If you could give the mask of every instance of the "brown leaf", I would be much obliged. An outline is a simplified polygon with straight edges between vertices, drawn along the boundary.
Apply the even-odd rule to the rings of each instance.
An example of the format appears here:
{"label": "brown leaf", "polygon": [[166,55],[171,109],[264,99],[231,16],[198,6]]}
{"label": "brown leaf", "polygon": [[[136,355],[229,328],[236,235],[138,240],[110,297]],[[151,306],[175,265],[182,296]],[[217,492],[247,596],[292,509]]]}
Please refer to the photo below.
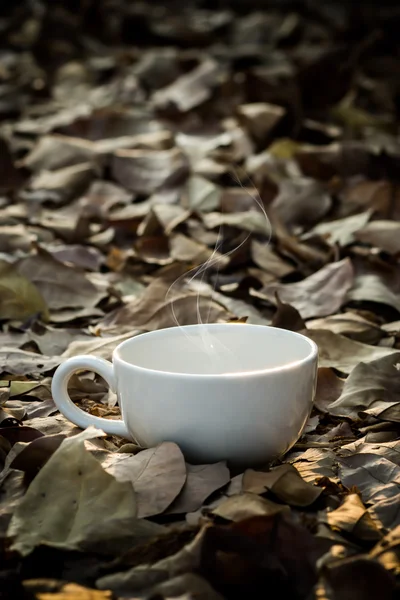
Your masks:
{"label": "brown leaf", "polygon": [[357,494],[349,494],[344,500],[340,507],[333,511],[328,512],[324,518],[332,529],[350,533],[357,539],[364,542],[377,542],[382,538],[382,534],[377,527],[373,519]]}
{"label": "brown leaf", "polygon": [[60,590],[54,593],[46,593],[40,592],[35,594],[36,600],[112,600],[112,592],[108,591],[102,591],[91,589],[72,583],[67,583],[62,586]]}
{"label": "brown leaf", "polygon": [[272,326],[290,330],[293,331],[301,331],[307,328],[302,318],[299,313],[294,307],[289,304],[281,302],[278,292],[276,294],[277,309],[273,317],[271,324]]}
{"label": "brown leaf", "polygon": [[185,112],[205,102],[211,95],[213,88],[219,83],[221,75],[221,67],[217,62],[211,59],[206,59],[190,72],[179,77],[175,82],[164,88],[155,92],[153,99],[154,105],[158,108],[164,108],[175,107],[181,112]]}
{"label": "brown leaf", "polygon": [[355,238],[359,241],[381,249],[391,254],[398,254],[400,251],[400,241],[399,237],[400,231],[400,225],[399,223],[387,220],[377,220],[369,223],[364,227],[355,233]]}
{"label": "brown leaf", "polygon": [[29,188],[25,193],[25,197],[30,198],[39,198],[41,193],[43,200],[50,199],[56,203],[66,202],[78,197],[82,193],[84,192],[94,177],[95,173],[94,167],[88,162],[66,167],[52,171],[41,171],[31,179]]}
{"label": "brown leaf", "polygon": [[56,260],[45,250],[39,247],[36,255],[25,258],[20,261],[18,265],[19,272],[36,285],[51,310],[55,310],[70,307],[91,307],[96,305],[105,294],[98,290],[87,278],[83,272],[63,264]]}
{"label": "brown leaf", "polygon": [[399,371],[400,353],[396,353],[366,363],[360,362],[350,374],[344,385],[342,392],[339,398],[327,407],[329,414],[350,418],[357,421],[361,413],[375,416],[385,420],[400,422],[400,406],[399,402],[400,384]]}
{"label": "brown leaf", "polygon": [[37,376],[42,373],[48,373],[58,366],[62,360],[58,357],[52,357],[25,351],[10,347],[2,347],[0,350],[0,372],[6,372],[13,375],[30,375]]}
{"label": "brown leaf", "polygon": [[216,592],[207,581],[198,575],[189,573],[172,578],[172,579],[155,586],[150,590],[152,595],[161,597],[166,599],[179,597],[183,600],[190,600],[195,598],[197,600],[223,600],[223,596]]}
{"label": "brown leaf", "polygon": [[187,173],[187,165],[185,157],[178,147],[170,150],[159,151],[134,149],[130,150],[120,150],[115,152],[112,162],[112,169],[113,175],[117,182],[133,192],[141,194],[149,194],[153,193],[163,185],[167,183],[170,178],[178,175],[181,177]]}
{"label": "brown leaf", "polygon": [[338,244],[343,247],[352,243],[358,238],[358,234],[364,228],[371,216],[372,211],[366,211],[347,217],[331,221],[319,223],[312,228],[309,232],[301,238],[305,240],[314,235],[320,235],[328,244],[333,245]]}
{"label": "brown leaf", "polygon": [[240,122],[246,127],[250,134],[256,141],[261,143],[266,141],[268,135],[282,119],[286,112],[284,108],[280,106],[261,102],[257,103],[246,104],[239,106],[237,110]]}
{"label": "brown leaf", "polygon": [[372,269],[366,269],[356,275],[353,288],[349,292],[347,297],[349,301],[364,302],[373,302],[389,306],[400,312],[400,302],[399,298],[400,284],[400,270],[392,268],[386,272],[382,270]]}
{"label": "brown leaf", "polygon": [[359,315],[359,314],[348,311],[342,314],[338,314],[319,319],[315,319],[307,321],[307,329],[320,329],[329,330],[345,336],[357,341],[373,345],[379,342],[385,336],[385,332],[377,325]]}
{"label": "brown leaf", "polygon": [[8,440],[11,445],[20,442],[30,442],[39,438],[43,438],[43,434],[38,430],[34,428],[29,426],[24,425],[19,427],[0,427],[0,435],[4,438]]}
{"label": "brown leaf", "polygon": [[291,228],[295,225],[310,226],[317,222],[328,212],[331,207],[332,203],[330,196],[326,193],[321,184],[314,180],[306,178],[298,178],[291,180],[283,180],[280,184],[279,192],[272,204],[272,208],[280,219],[283,224]]}
{"label": "brown leaf", "polygon": [[319,317],[325,316],[337,312],[345,301],[347,293],[353,283],[353,268],[348,258],[338,262],[332,263],[299,282],[286,284],[274,283],[267,284],[259,291],[252,291],[256,297],[265,299],[275,304],[276,300],[275,294],[278,293],[282,302],[288,303],[298,310],[302,318]]}
{"label": "brown leaf", "polygon": [[65,436],[61,434],[57,434],[53,435],[40,437],[33,441],[18,454],[10,464],[10,468],[22,471],[26,474],[29,482],[35,477],[39,470],[43,467],[65,438]]}
{"label": "brown leaf", "polygon": [[275,468],[268,472],[260,472],[252,470],[247,470],[244,474],[242,487],[243,491],[259,494],[270,492],[279,499],[289,505],[303,507],[313,504],[321,494],[322,490],[303,481],[297,470],[292,465],[284,464]]}
{"label": "brown leaf", "polygon": [[328,406],[337,400],[341,394],[345,380],[338,377],[331,368],[325,367],[319,367],[318,369],[316,393],[314,403],[318,410],[325,413],[328,412]]}
{"label": "brown leaf", "polygon": [[184,514],[189,512],[193,512],[199,509],[210,495],[227,484],[230,480],[230,474],[229,470],[224,462],[220,462],[215,464],[205,465],[186,465],[187,471],[187,476],[186,481],[180,493],[166,511],[166,514]]}
{"label": "brown leaf", "polygon": [[364,503],[375,503],[394,496],[400,493],[400,467],[381,456],[367,453],[343,457],[339,459],[339,473],[342,484],[349,488],[356,486],[362,496]]}
{"label": "brown leaf", "polygon": [[336,482],[338,481],[336,473],[337,471],[337,460],[335,455],[332,450],[325,448],[309,448],[297,458],[294,461],[294,465],[304,481],[308,483],[314,483],[319,479],[323,477],[329,478],[331,481]]}
{"label": "brown leaf", "polygon": [[262,269],[278,278],[284,277],[292,273],[295,269],[292,265],[281,258],[273,251],[269,245],[260,242],[255,239],[251,241],[251,256],[254,263]]}
{"label": "brown leaf", "polygon": [[94,337],[86,341],[75,341],[71,342],[68,348],[63,354],[63,358],[67,358],[72,356],[76,356],[80,354],[92,354],[96,356],[107,360],[111,360],[114,349],[122,342],[140,333],[138,330],[133,330],[119,335],[106,337]]}
{"label": "brown leaf", "polygon": [[387,356],[396,354],[398,350],[382,347],[372,346],[351,340],[343,336],[327,330],[306,330],[305,334],[310,338],[318,345],[319,353],[319,367],[333,367],[344,373],[350,373],[357,364],[361,362],[369,362]]}
{"label": "brown leaf", "polygon": [[28,168],[34,171],[46,170],[51,171],[71,166],[89,162],[95,157],[95,146],[89,141],[56,134],[42,136],[30,153],[20,161],[20,165]]}
{"label": "brown leaf", "polygon": [[[327,584],[328,593],[324,597],[328,600],[335,600],[339,598],[342,600],[374,600],[378,597],[383,600],[391,600],[394,594],[395,582],[389,573],[382,566],[378,561],[372,560],[368,556],[358,555],[359,556],[349,557],[342,560],[337,560],[332,563],[327,565],[323,572],[323,577]],[[355,581],[360,581],[360,585],[354,586]]]}
{"label": "brown leaf", "polygon": [[196,211],[208,212],[217,210],[220,206],[220,201],[222,192],[221,188],[210,181],[202,177],[194,175],[188,178],[183,192],[182,205],[185,209]]}
{"label": "brown leaf", "polygon": [[263,498],[253,493],[245,492],[240,494],[230,496],[212,510],[212,514],[218,517],[235,522],[239,522],[250,517],[261,516],[267,516],[276,514],[280,512],[290,511],[289,507],[284,505],[278,504],[268,499]]}
{"label": "brown leaf", "polygon": [[48,308],[39,288],[31,281],[16,269],[15,265],[0,260],[0,311],[1,319],[15,319],[22,320],[34,315],[39,315],[46,321],[49,317]]}
{"label": "brown leaf", "polygon": [[129,481],[132,485],[136,495],[138,517],[142,518],[156,515],[164,512],[179,495],[186,481],[186,467],[183,455],[178,446],[171,442],[165,442],[153,448],[143,450],[134,456],[123,454],[110,454],[103,463],[103,467],[119,481],[124,482]]}
{"label": "brown leaf", "polygon": [[226,213],[210,212],[202,214],[202,220],[207,228],[212,229],[225,225],[234,227],[252,233],[264,235],[269,239],[271,234],[271,227],[269,222],[263,213],[253,210],[253,211],[234,213]]}
{"label": "brown leaf", "polygon": [[23,555],[27,555],[37,546],[44,543],[57,548],[81,549],[88,547],[106,552],[116,544],[121,546],[129,539],[145,530],[136,518],[136,506],[134,492],[130,484],[126,482],[119,482],[104,471],[96,459],[85,449],[84,440],[100,436],[99,430],[90,428],[75,437],[65,439],[35,478],[13,515],[7,535],[13,539],[13,548]]}

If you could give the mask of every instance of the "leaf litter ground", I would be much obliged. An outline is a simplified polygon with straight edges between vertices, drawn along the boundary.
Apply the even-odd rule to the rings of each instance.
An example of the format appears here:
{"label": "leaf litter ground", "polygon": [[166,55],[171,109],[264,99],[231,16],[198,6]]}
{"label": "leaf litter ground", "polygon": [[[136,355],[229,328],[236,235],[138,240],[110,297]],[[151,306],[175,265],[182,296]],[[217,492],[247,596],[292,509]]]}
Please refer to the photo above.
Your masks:
{"label": "leaf litter ground", "polygon": [[[400,254],[399,42],[400,15],[398,9],[337,3],[265,3],[255,0],[212,3],[132,3],[89,0],[85,2],[20,2],[1,7],[0,133],[0,598],[52,599],[175,598],[212,600],[275,597],[303,600],[384,600],[397,597],[400,568]],[[51,375],[64,358],[87,352],[108,359],[119,342],[145,331],[197,322],[256,322],[299,331],[318,342],[320,357],[315,407],[301,439],[286,456],[261,468],[235,472],[224,463],[190,466],[172,441],[147,450],[90,428],[83,433],[57,412],[50,391]],[[70,395],[87,413],[112,419],[120,416],[116,399],[99,376],[81,372],[70,380]]]}

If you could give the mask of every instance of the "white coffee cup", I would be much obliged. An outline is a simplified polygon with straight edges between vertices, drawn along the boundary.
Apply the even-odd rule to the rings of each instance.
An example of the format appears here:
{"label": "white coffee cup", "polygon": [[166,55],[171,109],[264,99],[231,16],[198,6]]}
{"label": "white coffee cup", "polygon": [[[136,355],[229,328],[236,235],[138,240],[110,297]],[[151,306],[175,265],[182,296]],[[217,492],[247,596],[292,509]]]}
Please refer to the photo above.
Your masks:
{"label": "white coffee cup", "polygon": [[[69,358],[59,366],[53,378],[52,387],[53,398],[59,410],[72,422],[83,428],[93,425],[108,433],[134,440],[143,447],[152,447],[163,441],[175,441],[190,462],[205,463],[227,460],[233,463],[250,465],[268,461],[286,452],[299,438],[312,408],[316,384],[318,350],[314,342],[301,334],[273,327],[237,323],[194,325],[175,327],[144,333],[123,342],[114,350],[112,363],[97,357],[85,355]],[[74,372],[82,369],[94,371],[103,377],[117,394],[123,420],[110,420],[90,415],[80,409],[71,401],[67,390],[68,380]]]}

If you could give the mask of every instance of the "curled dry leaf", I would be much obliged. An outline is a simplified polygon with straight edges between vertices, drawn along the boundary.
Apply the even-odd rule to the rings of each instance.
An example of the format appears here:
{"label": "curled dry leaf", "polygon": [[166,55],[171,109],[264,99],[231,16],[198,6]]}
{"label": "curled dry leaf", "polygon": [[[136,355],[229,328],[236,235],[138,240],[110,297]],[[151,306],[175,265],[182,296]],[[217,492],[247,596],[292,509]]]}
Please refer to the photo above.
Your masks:
{"label": "curled dry leaf", "polygon": [[165,442],[153,448],[143,450],[134,456],[113,453],[108,456],[102,464],[106,471],[114,476],[118,481],[131,483],[135,492],[137,507],[137,516],[141,518],[162,514],[173,502],[177,498],[185,484],[187,476],[185,461],[182,453],[177,445],[171,442]]}
{"label": "curled dry leaf", "polygon": [[232,495],[220,503],[217,507],[212,510],[212,514],[218,517],[231,521],[239,522],[250,517],[261,516],[267,516],[276,514],[280,512],[290,511],[290,507],[280,504],[278,504],[268,499],[263,498],[254,493],[244,492],[244,493]]}
{"label": "curled dry leaf", "polygon": [[303,235],[302,239],[306,240],[314,235],[320,235],[325,241],[331,245],[339,244],[340,246],[344,247],[354,242],[358,237],[358,232],[363,230],[364,227],[368,222],[371,217],[372,211],[366,211],[361,213],[349,216],[341,219],[320,223],[314,226],[308,233]]}
{"label": "curled dry leaf", "polygon": [[244,472],[242,487],[243,491],[259,494],[264,494],[269,491],[280,500],[292,506],[303,507],[308,506],[314,503],[322,493],[322,489],[314,486],[303,481],[296,468],[289,464],[284,464],[275,468],[268,472],[261,472],[252,470],[248,470]]}
{"label": "curled dry leaf", "polygon": [[159,90],[153,95],[153,102],[157,108],[169,108],[171,105],[181,112],[185,112],[205,102],[211,95],[213,89],[219,82],[221,75],[221,67],[217,62],[211,59],[206,59],[190,72],[180,77],[174,82],[167,87]]}
{"label": "curled dry leaf", "polygon": [[364,503],[375,503],[395,496],[400,493],[400,467],[382,456],[364,453],[351,456],[342,457],[338,459],[339,465],[339,473],[341,481],[347,488],[351,488],[355,486],[361,494]]}
{"label": "curled dry leaf", "polygon": [[267,284],[261,290],[252,292],[254,296],[276,303],[276,292],[283,303],[288,303],[298,310],[302,318],[319,317],[325,316],[337,312],[345,301],[347,293],[353,284],[353,268],[348,258],[338,262],[329,264],[320,270],[299,282],[286,284],[274,283]]}
{"label": "curled dry leaf", "polygon": [[136,519],[137,508],[133,488],[128,482],[120,482],[104,471],[98,461],[85,449],[84,441],[101,435],[98,429],[90,428],[75,437],[65,439],[32,482],[13,515],[7,534],[13,541],[12,548],[24,556],[30,553],[38,545],[45,544],[56,548],[81,550],[91,548],[107,553],[113,546],[123,544],[144,533],[147,527]]}
{"label": "curled dry leaf", "polygon": [[397,222],[386,220],[376,220],[369,223],[355,233],[355,238],[359,241],[381,249],[391,254],[398,254],[400,251],[400,224]]}
{"label": "curled dry leaf", "polygon": [[205,465],[186,465],[187,471],[187,475],[185,483],[181,491],[178,496],[169,507],[166,512],[168,514],[184,514],[198,510],[212,493],[226,485],[230,480],[230,474],[229,470],[224,462],[220,462],[215,464]]}
{"label": "curled dry leaf", "polygon": [[385,336],[385,332],[377,325],[359,315],[360,314],[348,311],[342,314],[338,314],[323,318],[311,320],[307,321],[307,329],[323,329],[332,331],[360,342],[374,345],[380,341]]}
{"label": "curled dry leaf", "polygon": [[400,379],[399,374],[400,352],[366,363],[361,362],[353,369],[345,383],[340,397],[326,408],[329,414],[350,418],[357,421],[362,413],[378,417],[385,420],[400,422]]}
{"label": "curled dry leaf", "polygon": [[112,170],[116,181],[129,190],[141,194],[149,194],[153,193],[169,180],[172,176],[181,176],[187,174],[187,162],[182,152],[178,148],[160,151],[134,149],[130,150],[120,150],[115,152],[112,162]]}
{"label": "curled dry leaf", "polygon": [[333,529],[349,533],[362,542],[375,543],[382,538],[382,533],[378,528],[372,517],[357,494],[349,494],[344,500],[340,507],[333,511],[328,512],[324,518]]}
{"label": "curled dry leaf", "polygon": [[348,375],[359,362],[368,362],[399,353],[396,349],[374,346],[372,346],[351,340],[346,337],[327,330],[307,330],[306,335],[314,341],[318,345],[319,353],[319,367],[332,367]]}

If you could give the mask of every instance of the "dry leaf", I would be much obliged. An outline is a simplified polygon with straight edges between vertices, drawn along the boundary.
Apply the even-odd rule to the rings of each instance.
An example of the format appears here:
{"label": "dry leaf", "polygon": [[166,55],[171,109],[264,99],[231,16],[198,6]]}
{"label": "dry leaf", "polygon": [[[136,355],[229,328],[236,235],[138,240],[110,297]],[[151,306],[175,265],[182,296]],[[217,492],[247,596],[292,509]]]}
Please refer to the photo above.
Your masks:
{"label": "dry leaf", "polygon": [[0,319],[15,319],[22,320],[34,315],[41,316],[44,320],[48,320],[49,316],[47,305],[38,287],[26,277],[17,271],[14,265],[0,260]]}
{"label": "dry leaf", "polygon": [[85,275],[83,272],[63,264],[56,260],[46,251],[42,248],[38,248],[37,254],[29,257],[19,262],[18,267],[18,271],[33,283],[38,288],[50,309],[55,310],[72,307],[91,307],[96,305],[105,294],[96,288]]}
{"label": "dry leaf", "polygon": [[186,467],[184,457],[178,446],[171,442],[165,442],[153,448],[143,450],[134,456],[123,454],[110,454],[103,463],[103,467],[119,481],[124,482],[129,481],[135,491],[138,517],[143,518],[163,513],[179,495],[186,481]]}
{"label": "dry leaf", "polygon": [[85,449],[84,440],[100,436],[98,429],[90,428],[75,437],[65,439],[32,482],[14,514],[7,535],[13,539],[13,549],[25,556],[40,544],[46,544],[56,548],[82,550],[90,547],[107,553],[116,544],[123,544],[137,536],[141,536],[145,530],[136,518],[137,511],[134,492],[131,485],[126,482],[119,482],[104,471],[96,459]]}
{"label": "dry leaf", "polygon": [[399,403],[400,385],[399,370],[400,352],[366,363],[361,362],[353,369],[345,383],[340,397],[326,408],[329,414],[350,418],[357,421],[361,414],[369,414],[384,420],[400,422],[400,407]]}
{"label": "dry leaf", "polygon": [[187,464],[187,476],[186,481],[179,495],[169,507],[166,512],[168,514],[183,514],[195,511],[200,508],[210,495],[227,484],[230,480],[230,475],[229,470],[224,462],[220,462],[215,464],[205,465],[193,465]]}
{"label": "dry leaf", "polygon": [[221,503],[214,509],[212,510],[212,514],[218,517],[228,520],[238,522],[251,517],[260,516],[267,516],[290,510],[287,506],[275,503],[270,500],[261,497],[253,493],[246,492],[236,495],[232,495]]}
{"label": "dry leaf", "polygon": [[362,362],[370,362],[377,359],[396,354],[397,350],[389,348],[372,346],[351,340],[343,336],[327,330],[307,330],[306,335],[318,345],[319,353],[319,367],[333,367],[344,373],[350,373],[356,365]]}
{"label": "dry leaf", "polygon": [[313,504],[321,494],[322,490],[303,481],[297,470],[291,465],[285,464],[275,468],[268,472],[260,472],[252,470],[248,470],[244,472],[242,487],[243,491],[259,494],[270,492],[280,500],[292,506],[304,507]]}
{"label": "dry leaf", "polygon": [[298,310],[302,318],[319,317],[325,316],[337,312],[345,301],[347,293],[353,283],[353,271],[351,263],[347,258],[339,262],[332,263],[299,282],[287,284],[272,283],[265,286],[259,291],[253,291],[254,296],[276,303],[276,292],[283,303],[288,303]]}

